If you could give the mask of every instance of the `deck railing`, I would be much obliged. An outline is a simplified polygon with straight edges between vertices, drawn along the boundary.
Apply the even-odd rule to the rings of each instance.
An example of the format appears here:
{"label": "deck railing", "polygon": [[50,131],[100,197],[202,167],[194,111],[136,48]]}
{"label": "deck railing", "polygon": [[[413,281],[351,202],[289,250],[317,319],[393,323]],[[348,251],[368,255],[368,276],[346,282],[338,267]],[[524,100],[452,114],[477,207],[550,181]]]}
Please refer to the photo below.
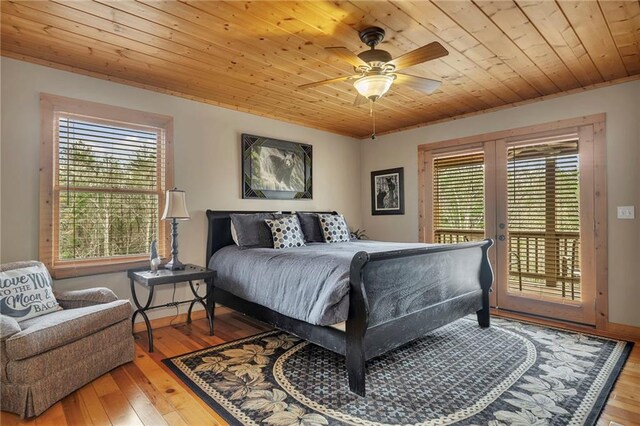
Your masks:
{"label": "deck railing", "polygon": [[[543,231],[509,231],[509,290],[525,293],[535,293],[550,296],[580,300],[581,289],[580,284],[579,239],[579,232],[556,232],[548,234]],[[442,229],[435,229],[435,243],[456,243],[480,240],[485,238],[484,230]]]}

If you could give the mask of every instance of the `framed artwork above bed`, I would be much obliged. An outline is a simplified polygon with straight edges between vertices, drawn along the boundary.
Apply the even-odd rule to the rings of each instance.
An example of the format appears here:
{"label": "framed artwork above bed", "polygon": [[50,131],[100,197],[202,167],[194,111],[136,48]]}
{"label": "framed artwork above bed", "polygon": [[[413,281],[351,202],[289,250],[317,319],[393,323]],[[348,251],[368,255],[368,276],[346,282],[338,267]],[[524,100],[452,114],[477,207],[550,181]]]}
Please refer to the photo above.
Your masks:
{"label": "framed artwork above bed", "polygon": [[242,166],[243,184],[242,195],[244,199],[312,199],[312,146],[310,145],[247,134],[241,134],[242,152]]}
{"label": "framed artwork above bed", "polygon": [[372,215],[404,215],[404,168],[389,169],[376,171],[371,172],[371,209]]}

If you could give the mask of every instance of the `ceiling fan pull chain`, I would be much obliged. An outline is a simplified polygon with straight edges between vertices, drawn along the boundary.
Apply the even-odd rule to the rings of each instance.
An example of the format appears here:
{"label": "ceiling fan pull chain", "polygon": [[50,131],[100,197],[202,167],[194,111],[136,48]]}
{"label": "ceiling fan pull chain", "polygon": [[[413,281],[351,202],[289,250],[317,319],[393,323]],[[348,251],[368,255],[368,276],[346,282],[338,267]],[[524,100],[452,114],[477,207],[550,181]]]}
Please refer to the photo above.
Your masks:
{"label": "ceiling fan pull chain", "polygon": [[374,106],[375,102],[372,100],[370,100],[370,115],[372,118],[373,131],[371,137],[372,141],[376,139],[376,128],[375,115]]}

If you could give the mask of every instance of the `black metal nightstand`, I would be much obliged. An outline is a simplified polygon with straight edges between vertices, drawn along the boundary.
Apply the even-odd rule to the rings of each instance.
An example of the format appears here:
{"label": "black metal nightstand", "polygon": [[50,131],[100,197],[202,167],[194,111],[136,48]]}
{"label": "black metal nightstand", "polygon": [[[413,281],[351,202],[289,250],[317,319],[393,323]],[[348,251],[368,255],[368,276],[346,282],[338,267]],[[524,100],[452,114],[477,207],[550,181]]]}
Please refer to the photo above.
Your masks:
{"label": "black metal nightstand", "polygon": [[[207,318],[209,323],[210,335],[213,335],[213,318],[214,312],[213,289],[216,272],[199,266],[187,264],[184,270],[175,270],[159,269],[158,272],[152,272],[148,269],[134,269],[128,271],[128,276],[130,280],[130,286],[132,298],[137,309],[132,316],[132,323],[134,323],[136,317],[139,313],[143,318],[145,322],[147,330],[149,342],[149,352],[153,352],[153,338],[151,325],[148,317],[146,311],[159,308],[175,306],[186,303],[190,303],[186,322],[191,323],[191,313],[195,303],[200,303],[205,309]],[[159,285],[180,283],[181,282],[188,282],[194,296],[194,298],[189,300],[174,302],[151,306],[155,286]],[[135,281],[149,288],[149,293],[148,298],[144,306],[139,303],[136,292]],[[199,296],[192,282],[198,280],[204,280],[206,284],[206,294],[203,296]]]}

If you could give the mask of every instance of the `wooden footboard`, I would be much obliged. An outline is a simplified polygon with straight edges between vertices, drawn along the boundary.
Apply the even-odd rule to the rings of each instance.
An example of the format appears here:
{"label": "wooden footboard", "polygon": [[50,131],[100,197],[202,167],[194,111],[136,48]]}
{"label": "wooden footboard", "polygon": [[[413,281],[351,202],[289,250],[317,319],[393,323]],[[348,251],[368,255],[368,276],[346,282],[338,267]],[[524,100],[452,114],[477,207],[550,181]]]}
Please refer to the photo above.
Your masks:
{"label": "wooden footboard", "polygon": [[349,316],[346,325],[346,344],[345,353],[351,391],[361,395],[365,394],[365,361],[387,352],[466,315],[476,312],[480,326],[489,327],[489,294],[493,280],[493,275],[487,253],[493,242],[489,239],[485,241],[369,254],[360,251],[352,260]]}

